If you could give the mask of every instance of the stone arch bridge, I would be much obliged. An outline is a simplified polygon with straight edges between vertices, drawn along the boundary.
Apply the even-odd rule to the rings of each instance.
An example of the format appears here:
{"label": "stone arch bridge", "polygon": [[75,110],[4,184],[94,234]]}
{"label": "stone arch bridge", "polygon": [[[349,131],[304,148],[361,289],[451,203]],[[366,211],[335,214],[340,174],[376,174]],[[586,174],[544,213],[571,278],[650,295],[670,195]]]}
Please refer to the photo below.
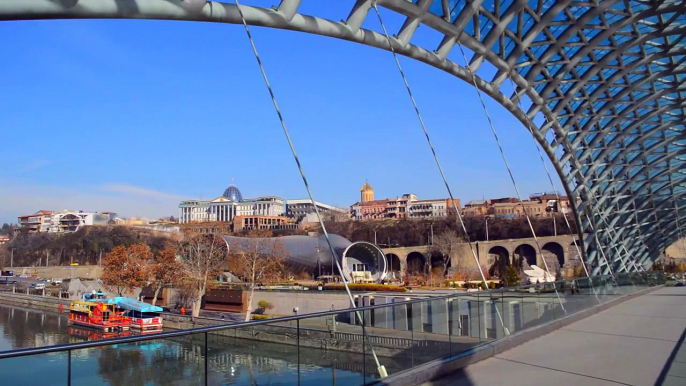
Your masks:
{"label": "stone arch bridge", "polygon": [[[515,256],[522,256],[529,265],[543,266],[542,260],[545,255],[548,262],[555,258],[561,267],[567,266],[570,261],[574,261],[580,259],[573,243],[578,243],[577,235],[559,235],[561,236],[538,237],[541,248],[543,254],[539,253],[534,239],[530,238],[480,241],[472,242],[481,266],[490,266],[497,256],[506,257],[511,263]],[[387,260],[389,272],[393,273],[396,277],[403,275],[408,271],[424,270],[430,262],[432,267],[442,264],[442,260],[436,254],[430,245],[419,246],[388,248],[382,248]],[[467,243],[461,243],[451,257],[450,266],[476,267],[472,254]]]}

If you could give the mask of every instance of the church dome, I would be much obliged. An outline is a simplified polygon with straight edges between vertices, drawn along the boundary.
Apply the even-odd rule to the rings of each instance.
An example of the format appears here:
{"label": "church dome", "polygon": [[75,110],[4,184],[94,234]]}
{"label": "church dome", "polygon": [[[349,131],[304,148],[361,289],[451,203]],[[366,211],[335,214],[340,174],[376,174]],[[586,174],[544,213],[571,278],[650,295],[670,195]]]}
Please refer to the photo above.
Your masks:
{"label": "church dome", "polygon": [[365,182],[361,189],[361,192],[368,191],[372,191],[374,190],[371,185],[367,182]]}
{"label": "church dome", "polygon": [[237,202],[242,201],[242,195],[240,191],[235,185],[232,184],[227,187],[222,196]]}

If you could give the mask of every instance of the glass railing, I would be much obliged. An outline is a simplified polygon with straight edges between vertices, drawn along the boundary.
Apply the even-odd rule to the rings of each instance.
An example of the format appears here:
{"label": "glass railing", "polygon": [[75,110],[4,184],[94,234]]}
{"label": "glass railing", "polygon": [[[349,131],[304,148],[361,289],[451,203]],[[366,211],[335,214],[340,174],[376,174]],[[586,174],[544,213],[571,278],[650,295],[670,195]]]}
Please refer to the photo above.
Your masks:
{"label": "glass railing", "polygon": [[372,383],[387,374],[393,375],[431,361],[457,354],[478,346],[555,320],[652,286],[665,284],[664,274],[652,273],[629,273],[540,284],[524,285],[487,291],[454,293],[442,296],[425,296],[411,299],[402,293],[366,293],[355,296],[359,308],[209,327],[70,344],[0,352],[0,370],[5,384],[59,385],[139,384],[166,385],[230,384],[235,385],[297,384],[302,385],[362,385]]}

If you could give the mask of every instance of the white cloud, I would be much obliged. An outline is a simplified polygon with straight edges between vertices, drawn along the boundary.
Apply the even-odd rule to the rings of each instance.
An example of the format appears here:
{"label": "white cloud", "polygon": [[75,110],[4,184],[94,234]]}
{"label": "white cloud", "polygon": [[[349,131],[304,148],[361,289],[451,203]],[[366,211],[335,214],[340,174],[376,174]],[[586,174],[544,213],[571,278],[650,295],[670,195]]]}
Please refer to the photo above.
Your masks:
{"label": "white cloud", "polygon": [[102,186],[103,190],[107,192],[120,193],[128,195],[132,195],[146,197],[155,198],[163,200],[171,199],[179,201],[183,199],[181,198],[183,197],[175,195],[157,191],[125,184],[106,184]]}
{"label": "white cloud", "polygon": [[125,184],[108,184],[96,187],[67,188],[54,185],[32,184],[12,184],[0,183],[0,222],[16,222],[16,216],[30,214],[42,209],[53,210],[62,210],[67,209],[89,211],[114,211],[121,217],[140,217],[155,218],[172,215],[177,215],[180,196]]}
{"label": "white cloud", "polygon": [[43,160],[36,160],[34,161],[30,161],[22,164],[15,172],[20,174],[24,174],[32,172],[42,168],[52,163],[51,161]]}

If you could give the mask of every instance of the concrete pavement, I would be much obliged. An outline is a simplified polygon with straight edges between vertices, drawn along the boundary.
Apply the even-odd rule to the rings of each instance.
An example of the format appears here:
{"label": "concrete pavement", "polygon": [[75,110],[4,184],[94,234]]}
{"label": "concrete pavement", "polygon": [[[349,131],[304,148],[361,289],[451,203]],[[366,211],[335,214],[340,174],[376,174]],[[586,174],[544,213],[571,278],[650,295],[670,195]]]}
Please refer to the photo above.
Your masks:
{"label": "concrete pavement", "polygon": [[627,301],[597,314],[468,367],[450,376],[423,385],[426,386],[471,385],[572,385],[576,386],[595,385],[686,385],[686,347],[683,343],[686,335],[686,287],[673,287],[662,289]]}

